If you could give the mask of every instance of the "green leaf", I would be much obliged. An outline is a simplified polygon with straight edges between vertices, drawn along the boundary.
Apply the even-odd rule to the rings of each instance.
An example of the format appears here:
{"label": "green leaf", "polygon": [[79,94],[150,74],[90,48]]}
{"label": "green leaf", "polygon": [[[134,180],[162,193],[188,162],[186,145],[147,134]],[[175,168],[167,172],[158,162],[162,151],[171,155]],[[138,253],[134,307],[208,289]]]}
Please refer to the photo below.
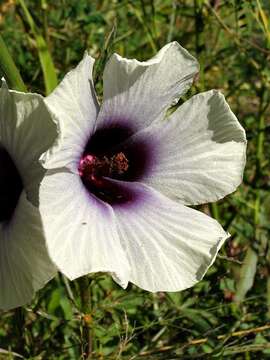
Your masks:
{"label": "green leaf", "polygon": [[257,263],[258,257],[256,253],[249,247],[246,253],[244,260],[244,262],[240,270],[240,278],[236,288],[235,301],[238,302],[243,301],[247,293],[252,287],[253,285],[256,272]]}
{"label": "green leaf", "polygon": [[52,58],[45,40],[38,30],[38,29],[24,1],[25,0],[18,0],[21,6],[28,24],[30,26],[32,34],[34,35],[35,40],[39,58],[42,69],[45,85],[45,89],[47,95],[52,92],[57,85],[58,82],[56,72]]}
{"label": "green leaf", "polygon": [[25,92],[27,91],[26,87],[14,62],[9,52],[1,35],[0,36],[0,68],[10,88],[20,91]]}

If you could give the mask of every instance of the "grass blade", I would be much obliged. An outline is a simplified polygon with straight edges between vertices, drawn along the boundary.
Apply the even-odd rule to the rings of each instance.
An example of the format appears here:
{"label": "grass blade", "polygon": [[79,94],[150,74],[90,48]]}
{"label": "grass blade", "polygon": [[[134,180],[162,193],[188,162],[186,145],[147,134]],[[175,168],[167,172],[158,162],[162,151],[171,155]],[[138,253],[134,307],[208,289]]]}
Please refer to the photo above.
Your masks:
{"label": "grass blade", "polygon": [[0,36],[0,68],[4,75],[10,88],[20,91],[26,92],[27,91],[26,87],[16,66],[9,52],[1,35]]}
{"label": "grass blade", "polygon": [[45,85],[45,89],[47,95],[52,92],[57,85],[58,82],[56,72],[52,58],[45,40],[41,34],[40,34],[34,21],[24,1],[25,0],[18,0],[21,6],[25,16],[27,22],[35,39],[39,58],[42,69]]}

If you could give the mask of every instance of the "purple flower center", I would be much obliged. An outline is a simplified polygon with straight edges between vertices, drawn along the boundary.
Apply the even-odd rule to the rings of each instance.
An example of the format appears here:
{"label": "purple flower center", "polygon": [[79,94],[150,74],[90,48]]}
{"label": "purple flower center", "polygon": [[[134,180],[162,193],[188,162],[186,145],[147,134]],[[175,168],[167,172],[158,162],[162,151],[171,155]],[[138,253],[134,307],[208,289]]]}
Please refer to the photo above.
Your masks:
{"label": "purple flower center", "polygon": [[20,196],[23,189],[23,184],[22,179],[11,157],[5,148],[0,146],[0,222],[8,222],[10,221],[15,210]]}
{"label": "purple flower center", "polygon": [[131,182],[139,180],[143,175],[147,169],[149,161],[149,147],[144,141],[131,141],[130,138],[134,132],[130,128],[122,126],[114,126],[114,127],[99,129],[91,136],[87,144],[79,162],[78,171],[83,183],[89,192],[104,201],[112,205],[122,204],[134,200],[136,195],[119,181]]}
{"label": "purple flower center", "polygon": [[128,160],[123,152],[114,155],[109,158],[106,155],[101,158],[94,155],[89,154],[82,157],[78,168],[80,177],[83,177],[89,181],[97,182],[97,187],[100,180],[99,179],[103,177],[116,177],[123,174],[127,171],[129,166],[128,164]]}

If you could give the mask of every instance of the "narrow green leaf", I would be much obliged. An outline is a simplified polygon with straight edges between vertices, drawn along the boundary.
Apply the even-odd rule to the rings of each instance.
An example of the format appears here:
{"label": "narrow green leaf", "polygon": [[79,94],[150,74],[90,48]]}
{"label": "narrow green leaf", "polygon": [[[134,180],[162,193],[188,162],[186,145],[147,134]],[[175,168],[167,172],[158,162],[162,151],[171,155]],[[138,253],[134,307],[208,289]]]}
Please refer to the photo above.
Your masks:
{"label": "narrow green leaf", "polygon": [[240,270],[240,278],[237,284],[237,287],[235,297],[235,301],[238,302],[243,301],[247,293],[252,287],[253,285],[256,272],[257,263],[258,257],[256,253],[249,247],[245,256],[243,264]]}
{"label": "narrow green leaf", "polygon": [[26,92],[27,90],[25,85],[15,64],[9,52],[1,35],[0,36],[0,68],[10,88],[20,91]]}
{"label": "narrow green leaf", "polygon": [[27,7],[24,0],[18,0],[23,10],[26,19],[30,27],[35,39],[39,58],[42,69],[45,85],[45,89],[47,95],[52,92],[57,85],[58,82],[56,72],[53,61],[46,42],[42,35],[40,33]]}
{"label": "narrow green leaf", "polygon": [[267,280],[267,303],[268,309],[267,314],[267,318],[270,319],[270,277],[268,277]]}

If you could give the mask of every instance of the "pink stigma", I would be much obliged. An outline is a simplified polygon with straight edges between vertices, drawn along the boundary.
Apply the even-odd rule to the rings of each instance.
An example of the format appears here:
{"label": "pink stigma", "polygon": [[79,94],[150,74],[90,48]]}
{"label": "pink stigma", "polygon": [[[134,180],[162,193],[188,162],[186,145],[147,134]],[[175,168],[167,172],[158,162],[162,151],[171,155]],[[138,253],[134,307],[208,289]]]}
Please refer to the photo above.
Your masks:
{"label": "pink stigma", "polygon": [[85,180],[92,183],[98,187],[102,186],[103,182],[102,177],[113,177],[121,175],[127,171],[129,166],[128,160],[122,151],[119,153],[110,157],[104,156],[100,158],[94,155],[90,154],[83,156],[80,161],[78,168],[79,175]]}

